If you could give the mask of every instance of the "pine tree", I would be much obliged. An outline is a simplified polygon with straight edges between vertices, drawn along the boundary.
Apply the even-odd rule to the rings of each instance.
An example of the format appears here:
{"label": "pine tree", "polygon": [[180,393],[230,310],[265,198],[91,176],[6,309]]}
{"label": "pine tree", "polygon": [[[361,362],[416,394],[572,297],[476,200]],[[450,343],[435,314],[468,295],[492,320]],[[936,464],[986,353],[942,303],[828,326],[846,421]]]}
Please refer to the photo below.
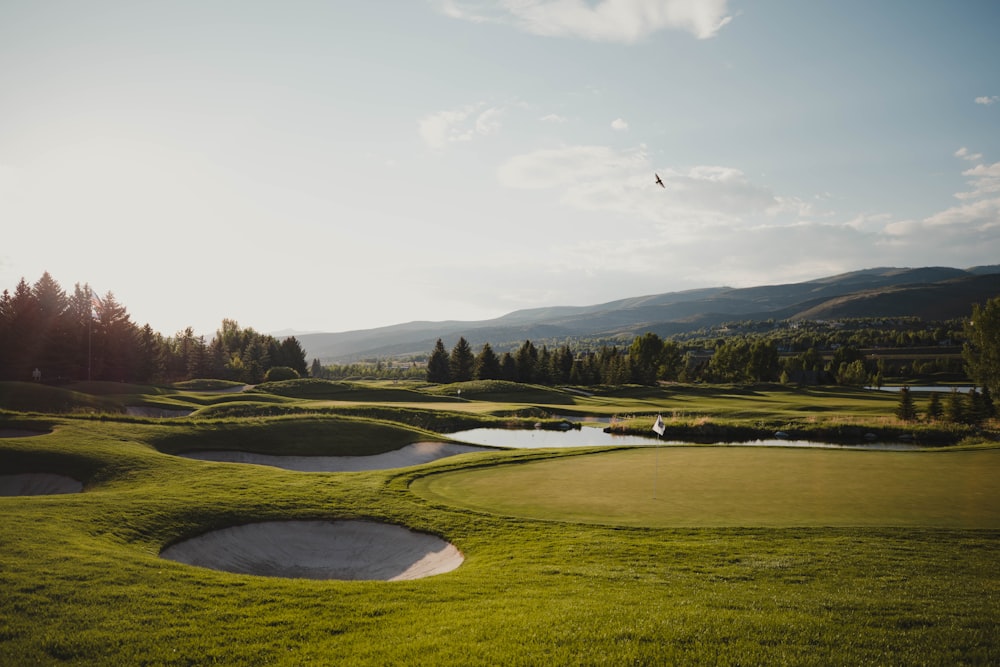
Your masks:
{"label": "pine tree", "polygon": [[985,412],[981,394],[977,391],[976,387],[972,387],[967,395],[966,420],[972,424],[978,424],[985,420]]}
{"label": "pine tree", "polygon": [[988,386],[984,386],[981,396],[982,400],[984,419],[991,419],[997,416],[995,404]]}
{"label": "pine tree", "polygon": [[516,378],[518,382],[525,383],[530,383],[534,381],[535,375],[535,369],[538,359],[538,354],[537,350],[530,340],[526,340],[515,353],[514,357],[516,365]]}
{"label": "pine tree", "polygon": [[501,375],[500,361],[495,353],[489,343],[485,343],[476,359],[475,368],[475,378],[482,380],[495,380],[500,379]]}
{"label": "pine tree", "polygon": [[458,341],[452,350],[449,359],[449,366],[450,380],[453,382],[465,382],[473,379],[474,375],[475,361],[475,357],[469,344],[464,337],[460,337]]}
{"label": "pine tree", "polygon": [[449,356],[441,339],[439,338],[428,360],[427,369],[427,381],[434,383],[448,383],[450,380]]}
{"label": "pine tree", "polygon": [[928,421],[935,421],[941,418],[943,413],[943,409],[939,394],[936,392],[932,392],[930,396],[927,411],[927,417]]}
{"label": "pine tree", "polygon": [[963,422],[965,418],[964,409],[962,398],[957,389],[953,389],[945,408],[945,412],[944,416],[946,421],[954,423],[959,423]]}
{"label": "pine tree", "polygon": [[899,395],[899,403],[896,410],[896,416],[903,421],[914,421],[916,418],[916,411],[911,393],[908,387],[903,386],[900,390]]}

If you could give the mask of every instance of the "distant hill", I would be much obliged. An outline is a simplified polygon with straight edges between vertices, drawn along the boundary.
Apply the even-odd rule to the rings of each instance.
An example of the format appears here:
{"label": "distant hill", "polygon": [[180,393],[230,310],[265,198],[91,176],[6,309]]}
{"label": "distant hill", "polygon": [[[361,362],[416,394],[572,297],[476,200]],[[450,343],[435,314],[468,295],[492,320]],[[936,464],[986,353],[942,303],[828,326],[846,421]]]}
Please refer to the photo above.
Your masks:
{"label": "distant hill", "polygon": [[973,305],[1000,295],[1000,265],[959,269],[944,267],[906,268],[885,267],[866,269],[804,282],[744,288],[716,287],[635,297],[589,306],[558,306],[519,310],[487,321],[419,321],[371,329],[334,333],[315,333],[296,336],[309,359],[317,358],[326,363],[345,363],[360,358],[429,353],[439,337],[449,349],[461,335],[476,349],[487,341],[499,350],[503,344],[569,338],[620,337],[625,341],[648,330],[666,336],[734,320],[785,320],[915,316],[925,320],[945,320],[969,315]]}

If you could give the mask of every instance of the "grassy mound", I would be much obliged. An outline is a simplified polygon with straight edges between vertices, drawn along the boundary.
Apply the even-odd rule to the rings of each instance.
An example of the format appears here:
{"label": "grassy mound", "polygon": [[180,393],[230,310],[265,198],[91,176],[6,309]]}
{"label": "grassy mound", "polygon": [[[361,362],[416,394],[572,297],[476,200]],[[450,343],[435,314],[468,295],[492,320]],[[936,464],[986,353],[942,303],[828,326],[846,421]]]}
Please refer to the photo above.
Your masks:
{"label": "grassy mound", "polygon": [[63,413],[108,413],[115,414],[124,412],[124,407],[118,400],[64,388],[35,383],[0,381],[0,408],[10,411],[48,413],[54,414]]}
{"label": "grassy mound", "polygon": [[478,380],[466,382],[460,382],[442,385],[435,385],[427,389],[427,392],[436,396],[461,398],[467,400],[560,405],[573,403],[573,396],[558,388],[499,380]]}
{"label": "grassy mound", "polygon": [[357,418],[331,416],[325,417],[272,418],[248,421],[231,421],[191,424],[163,430],[149,437],[147,441],[162,452],[174,454],[194,450],[230,450],[275,455],[289,455],[364,456],[392,451],[411,443],[430,440],[441,439],[433,434],[397,424]]}
{"label": "grassy mound", "polygon": [[404,387],[398,387],[381,383],[361,383],[310,378],[264,383],[255,387],[251,392],[273,394],[298,399],[373,402],[425,402],[439,400],[427,394]]}

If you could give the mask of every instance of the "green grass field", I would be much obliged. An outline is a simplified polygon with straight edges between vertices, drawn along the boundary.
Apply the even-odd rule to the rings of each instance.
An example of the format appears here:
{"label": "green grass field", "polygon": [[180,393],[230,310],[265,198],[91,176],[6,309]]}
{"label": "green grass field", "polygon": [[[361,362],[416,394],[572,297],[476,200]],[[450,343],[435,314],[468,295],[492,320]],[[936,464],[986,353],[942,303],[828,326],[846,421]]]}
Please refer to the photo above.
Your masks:
{"label": "green grass field", "polygon": [[[514,414],[542,414],[550,403],[450,400],[409,405],[239,393],[226,404],[258,406],[258,416],[161,420],[127,418],[97,408],[154,398],[153,393],[131,388],[127,394],[84,395],[73,414],[45,414],[36,405],[0,413],[0,429],[45,435],[0,438],[0,471],[65,473],[85,482],[85,493],[0,499],[0,664],[255,665],[803,664],[987,665],[1000,663],[1000,529],[997,475],[1000,453],[985,435],[976,446],[921,452],[869,452],[676,446],[605,451],[502,451],[468,454],[412,468],[354,473],[297,473],[269,467],[190,460],[172,454],[190,448],[247,448],[274,453],[366,454],[434,437],[447,439],[447,431],[426,428],[477,419],[492,425]],[[463,565],[447,574],[406,582],[311,581],[239,575],[182,565],[157,556],[166,545],[209,530],[250,521],[361,517],[399,524],[447,538],[466,555]],[[820,407],[829,399],[837,420],[884,425],[893,407],[880,395],[865,407],[849,407],[864,396],[833,397],[766,391],[756,398]],[[574,398],[574,409],[593,414],[643,413],[681,403],[681,387],[656,395],[636,390],[615,406],[613,395]],[[704,399],[712,415],[724,414],[726,399],[752,413],[755,396],[722,389]],[[182,388],[160,395],[186,405],[209,404],[213,395]],[[295,407],[304,414],[265,416],[273,406]],[[38,392],[63,413],[64,396]],[[772,417],[777,422],[790,420],[790,408]]]}
{"label": "green grass field", "polygon": [[641,448],[572,456],[560,455],[540,461],[443,473],[417,479],[412,488],[428,498],[473,510],[511,516],[630,526],[673,527],[829,527],[922,527],[1000,529],[1000,449],[956,451],[910,452],[855,451],[793,448],[710,447],[669,446],[658,448]]}

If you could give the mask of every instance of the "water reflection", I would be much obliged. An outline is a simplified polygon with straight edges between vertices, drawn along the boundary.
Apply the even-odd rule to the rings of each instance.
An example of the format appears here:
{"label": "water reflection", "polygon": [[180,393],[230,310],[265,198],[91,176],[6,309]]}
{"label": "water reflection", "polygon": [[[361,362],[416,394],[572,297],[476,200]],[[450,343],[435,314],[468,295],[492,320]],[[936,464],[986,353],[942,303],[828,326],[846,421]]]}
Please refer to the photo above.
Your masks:
{"label": "water reflection", "polygon": [[864,388],[868,390],[890,392],[899,392],[903,386],[905,386],[912,392],[935,392],[943,394],[950,394],[953,390],[959,393],[969,393],[973,387],[968,385],[932,385],[923,386],[917,385],[892,385],[890,386],[879,386],[881,387],[869,386]]}
{"label": "water reflection", "polygon": [[[510,429],[480,428],[452,433],[450,437],[467,443],[495,447],[519,449],[600,446],[641,446],[691,444],[686,442],[674,440],[658,440],[653,437],[609,434],[598,428],[584,428],[565,431],[556,431],[532,429]],[[920,445],[897,443],[838,444],[799,440],[775,439],[764,439],[746,442],[719,442],[713,444],[740,446],[775,447],[799,447],[863,450],[903,451],[920,449]]]}

